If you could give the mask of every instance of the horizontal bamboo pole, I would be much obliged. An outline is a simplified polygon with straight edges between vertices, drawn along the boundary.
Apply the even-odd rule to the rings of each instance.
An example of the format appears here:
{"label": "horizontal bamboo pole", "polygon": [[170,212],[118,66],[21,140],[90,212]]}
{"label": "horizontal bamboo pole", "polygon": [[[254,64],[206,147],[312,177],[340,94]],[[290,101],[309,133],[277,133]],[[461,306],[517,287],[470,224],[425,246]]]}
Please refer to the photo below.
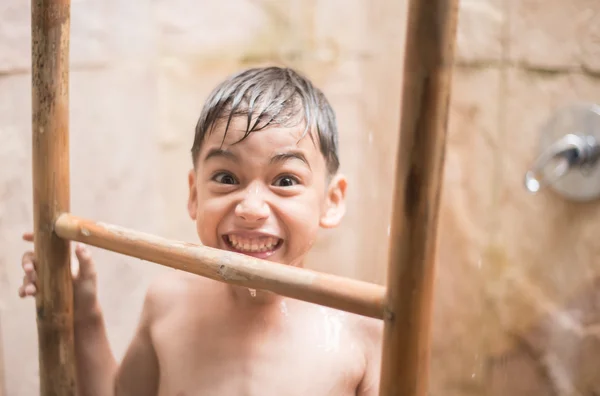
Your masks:
{"label": "horizontal bamboo pole", "polygon": [[41,396],[73,396],[76,391],[72,286],[70,266],[69,242],[57,237],[53,230],[53,225],[58,215],[70,209],[69,161],[69,62],[70,0],[33,0],[31,4],[32,104],[32,169],[34,250],[37,266],[36,318],[38,334],[39,383]]}
{"label": "horizontal bamboo pole", "polygon": [[227,283],[255,289],[267,290],[280,295],[369,317],[381,319],[383,315],[383,301],[386,290],[383,286],[295,267],[280,264],[236,253],[183,242],[175,241],[117,226],[80,218],[64,212],[55,222],[55,233],[62,238],[77,241],[101,248]]}
{"label": "horizontal bamboo pole", "polygon": [[430,333],[434,286],[439,205],[442,187],[448,108],[451,91],[451,78],[459,0],[409,0],[408,9],[400,133],[396,164],[396,183],[394,189],[384,326],[384,339],[382,360],[380,396],[427,396],[430,351]]}

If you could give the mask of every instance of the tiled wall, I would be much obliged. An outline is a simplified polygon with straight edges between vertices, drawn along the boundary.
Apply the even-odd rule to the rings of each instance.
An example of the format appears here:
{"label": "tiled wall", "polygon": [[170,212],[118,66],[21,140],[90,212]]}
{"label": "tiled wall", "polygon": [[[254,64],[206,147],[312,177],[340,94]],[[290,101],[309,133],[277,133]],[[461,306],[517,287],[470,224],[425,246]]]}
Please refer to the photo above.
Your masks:
{"label": "tiled wall", "polygon": [[[435,396],[500,395],[594,395],[600,388],[594,369],[599,363],[600,345],[595,324],[600,318],[599,294],[594,289],[599,270],[600,203],[576,205],[546,191],[531,196],[522,187],[522,176],[535,157],[540,126],[558,107],[582,100],[600,102],[600,3],[596,0],[462,0],[460,15],[439,238],[440,245],[433,332],[431,394]],[[405,2],[354,0],[155,1],[72,0],[71,140],[72,210],[77,214],[195,243],[194,230],[185,213],[186,180],[193,129],[204,97],[221,78],[243,67],[272,62],[284,63],[301,69],[325,90],[337,112],[341,132],[342,168],[349,175],[349,212],[342,228],[324,233],[311,255],[309,267],[375,282],[385,280],[393,168],[399,116]],[[19,235],[31,226],[31,178],[30,3],[8,0],[0,3],[0,247],[0,368],[4,367],[2,390],[9,396],[28,396],[37,393],[38,371],[34,302],[18,300],[16,291],[21,280],[20,257],[26,247]],[[131,337],[147,282],[167,269],[96,249],[94,253],[100,268],[100,296],[106,311],[111,342],[119,357]]]}
{"label": "tiled wall", "polygon": [[592,374],[600,362],[600,334],[595,330],[600,318],[600,304],[597,277],[600,273],[600,243],[596,237],[600,229],[600,201],[584,204],[576,204],[548,191],[532,195],[523,188],[523,177],[536,157],[542,124],[561,107],[580,102],[600,102],[600,2],[581,0],[570,2],[526,0],[463,1],[461,7],[459,37],[462,47],[454,80],[442,213],[434,337],[432,391],[437,395],[593,395],[600,390],[600,379]]}

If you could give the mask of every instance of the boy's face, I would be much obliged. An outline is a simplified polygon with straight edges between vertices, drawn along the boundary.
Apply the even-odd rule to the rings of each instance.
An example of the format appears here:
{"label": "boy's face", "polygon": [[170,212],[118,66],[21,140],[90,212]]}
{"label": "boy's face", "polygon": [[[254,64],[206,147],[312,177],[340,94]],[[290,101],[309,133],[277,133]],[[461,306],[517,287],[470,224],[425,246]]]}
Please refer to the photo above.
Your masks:
{"label": "boy's face", "polygon": [[239,117],[233,119],[223,143],[224,123],[217,125],[211,134],[206,137],[198,157],[195,170],[190,171],[189,178],[190,190],[188,208],[190,216],[196,223],[197,231],[201,241],[206,246],[233,251],[280,263],[299,266],[315,241],[319,227],[336,227],[342,219],[345,209],[346,180],[340,174],[328,179],[325,159],[319,150],[317,137],[312,138],[307,134],[303,137],[304,125],[290,128],[273,127],[253,132],[240,143],[246,124],[246,119]]}

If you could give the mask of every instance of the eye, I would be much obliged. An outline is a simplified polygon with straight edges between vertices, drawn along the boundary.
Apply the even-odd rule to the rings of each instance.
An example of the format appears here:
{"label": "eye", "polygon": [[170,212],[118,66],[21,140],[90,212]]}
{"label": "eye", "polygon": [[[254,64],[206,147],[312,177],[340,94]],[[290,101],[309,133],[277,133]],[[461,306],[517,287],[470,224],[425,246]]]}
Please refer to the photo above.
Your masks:
{"label": "eye", "polygon": [[295,185],[299,183],[298,179],[292,176],[286,175],[280,177],[276,179],[274,185],[280,187],[290,187]]}
{"label": "eye", "polygon": [[213,176],[212,180],[216,181],[218,183],[223,184],[227,184],[231,185],[233,184],[237,184],[237,181],[234,176],[229,173],[225,172],[220,172]]}

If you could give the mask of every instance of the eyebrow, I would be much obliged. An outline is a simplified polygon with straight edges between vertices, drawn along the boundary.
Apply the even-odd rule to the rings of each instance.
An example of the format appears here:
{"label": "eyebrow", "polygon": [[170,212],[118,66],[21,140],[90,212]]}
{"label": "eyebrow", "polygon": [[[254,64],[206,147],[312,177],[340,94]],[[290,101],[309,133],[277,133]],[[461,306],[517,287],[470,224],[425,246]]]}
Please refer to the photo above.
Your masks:
{"label": "eyebrow", "polygon": [[300,160],[305,163],[307,167],[311,170],[312,170],[308,161],[305,156],[301,151],[293,150],[291,151],[276,154],[271,158],[270,163],[272,164],[278,162],[284,162],[291,159],[296,159]]}
{"label": "eyebrow", "polygon": [[[291,159],[297,159],[305,163],[308,168],[312,170],[309,163],[304,154],[300,151],[294,150],[289,151],[275,154],[270,160],[270,164],[280,162],[284,162]],[[212,158],[218,158],[220,157],[229,159],[237,163],[240,163],[239,157],[232,152],[228,150],[220,148],[213,148],[209,150],[204,159],[204,163],[205,162]]]}
{"label": "eyebrow", "polygon": [[208,152],[204,159],[204,162],[207,162],[209,159],[214,158],[223,157],[231,160],[235,162],[239,162],[239,158],[232,152],[228,150],[219,148],[213,148],[208,151]]}

